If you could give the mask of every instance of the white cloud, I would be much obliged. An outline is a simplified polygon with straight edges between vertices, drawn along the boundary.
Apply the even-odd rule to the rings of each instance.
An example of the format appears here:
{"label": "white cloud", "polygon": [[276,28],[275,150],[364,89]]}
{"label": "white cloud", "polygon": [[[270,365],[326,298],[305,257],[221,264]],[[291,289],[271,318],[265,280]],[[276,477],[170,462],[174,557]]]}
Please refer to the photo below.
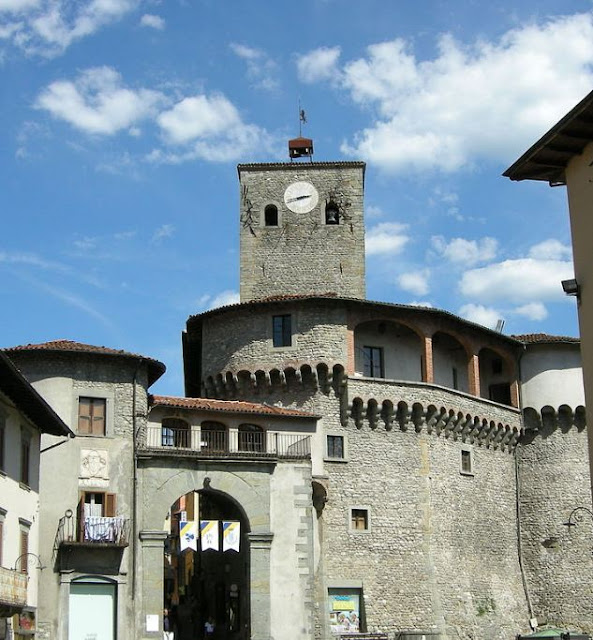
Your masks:
{"label": "white cloud", "polygon": [[418,59],[408,41],[398,39],[369,46],[365,56],[337,67],[339,49],[316,50],[299,58],[299,75],[304,82],[327,81],[347,92],[355,103],[376,112],[376,120],[342,147],[345,153],[370,160],[388,171],[435,169],[451,173],[480,159],[493,159],[507,162],[535,140],[585,95],[593,83],[593,13],[583,13],[509,30],[496,41],[478,40],[473,43],[459,42],[449,35],[440,36],[437,54],[431,59]]}
{"label": "white cloud", "polygon": [[0,31],[6,32],[7,21],[2,14],[18,15],[20,19],[17,29],[12,29],[11,40],[12,44],[29,54],[52,56],[61,53],[73,42],[92,34],[108,24],[118,20],[138,6],[138,0],[80,0],[76,2],[69,0],[0,0]]}
{"label": "white cloud", "polygon": [[490,302],[500,300],[518,304],[548,300],[558,300],[562,298],[561,280],[571,278],[573,273],[572,263],[558,260],[538,260],[531,258],[508,260],[465,272],[462,276],[460,284],[460,289],[463,295],[484,302]]}
{"label": "white cloud", "polygon": [[404,290],[419,296],[426,295],[430,289],[428,280],[429,280],[430,273],[428,269],[421,270],[402,274],[398,277],[398,285]]}
{"label": "white cloud", "polygon": [[170,224],[163,224],[155,231],[152,237],[152,243],[159,243],[162,239],[172,237],[175,231],[174,225]]}
{"label": "white cloud", "polygon": [[531,320],[539,321],[543,320],[547,317],[548,313],[546,307],[542,303],[538,302],[533,302],[517,307],[514,311],[514,313],[525,317]]}
{"label": "white cloud", "polygon": [[140,26],[152,28],[158,30],[163,30],[165,27],[165,20],[160,16],[152,14],[143,14],[140,20]]}
{"label": "white cloud", "polygon": [[529,257],[536,259],[558,260],[567,259],[572,259],[572,250],[570,246],[562,244],[560,241],[553,239],[548,239],[532,247],[529,252]]}
{"label": "white cloud", "polygon": [[124,86],[120,75],[114,68],[103,66],[83,71],[75,81],[59,80],[52,83],[41,92],[34,106],[47,111],[57,118],[65,121],[80,130],[90,134],[112,135],[153,114],[157,106],[165,98],[158,92],[146,89],[131,89]]}
{"label": "white cloud", "polygon": [[277,78],[278,70],[278,64],[265,53],[264,51],[241,44],[231,42],[230,47],[235,54],[246,62],[247,66],[247,76],[253,85],[257,88],[272,91],[277,89],[279,85]]}
{"label": "white cloud", "polygon": [[378,218],[383,217],[384,213],[382,209],[377,206],[370,205],[365,207],[365,215],[367,219]]}
{"label": "white cloud", "polygon": [[410,306],[414,306],[426,308],[433,308],[433,304],[427,301],[412,301],[408,303]]}
{"label": "white cloud", "polygon": [[441,255],[448,260],[454,263],[469,266],[475,265],[480,262],[487,262],[495,258],[498,247],[498,243],[496,239],[489,237],[485,237],[478,240],[468,240],[461,238],[454,238],[447,243],[442,236],[432,236],[431,241],[432,247]]}
{"label": "white cloud", "polygon": [[212,309],[220,307],[240,303],[240,298],[239,293],[233,290],[225,290],[213,296],[209,294],[205,294],[200,297],[198,301],[198,306],[208,309]]}
{"label": "white cloud", "polygon": [[167,142],[172,145],[185,145],[187,150],[180,152],[164,152],[155,149],[146,159],[153,162],[177,163],[198,158],[203,158],[212,161],[227,161],[235,159],[247,151],[257,147],[263,149],[269,143],[267,133],[254,125],[250,125],[243,122],[235,106],[223,95],[215,94],[211,96],[201,95],[184,98],[172,108],[160,114],[157,119]]}
{"label": "white cloud", "polygon": [[366,234],[366,255],[382,255],[389,254],[393,255],[399,253],[407,243],[410,238],[404,233],[407,228],[407,224],[384,222],[370,228]]}
{"label": "white cloud", "polygon": [[471,303],[463,306],[459,309],[458,315],[470,321],[487,327],[493,329],[496,327],[497,321],[502,318],[500,312],[493,308],[487,307],[480,305]]}
{"label": "white cloud", "polygon": [[334,47],[322,47],[297,57],[297,71],[299,79],[305,83],[312,83],[330,79],[334,79],[339,75],[337,65],[338,60],[341,54],[341,49],[338,45]]}

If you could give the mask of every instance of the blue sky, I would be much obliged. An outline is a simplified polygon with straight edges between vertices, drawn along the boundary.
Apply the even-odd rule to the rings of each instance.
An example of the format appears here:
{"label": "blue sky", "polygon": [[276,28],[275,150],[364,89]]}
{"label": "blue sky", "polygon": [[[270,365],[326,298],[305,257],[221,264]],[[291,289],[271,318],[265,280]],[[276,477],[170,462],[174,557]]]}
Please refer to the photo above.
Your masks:
{"label": "blue sky", "polygon": [[532,182],[514,183],[500,176],[509,165],[593,88],[593,15],[591,2],[432,0],[301,0],[297,2],[207,0],[0,0],[0,210],[4,228],[0,242],[1,347],[63,338],[129,350],[163,360],[169,371],[153,389],[156,393],[183,394],[180,338],[187,316],[238,299],[238,162],[285,161],[287,140],[298,134],[298,100],[308,114],[304,133],[315,140],[315,160],[366,160],[367,298],[392,302],[433,305],[489,326],[505,318],[505,333],[543,332],[577,336],[575,302],[563,295],[559,281],[573,276],[565,189]]}

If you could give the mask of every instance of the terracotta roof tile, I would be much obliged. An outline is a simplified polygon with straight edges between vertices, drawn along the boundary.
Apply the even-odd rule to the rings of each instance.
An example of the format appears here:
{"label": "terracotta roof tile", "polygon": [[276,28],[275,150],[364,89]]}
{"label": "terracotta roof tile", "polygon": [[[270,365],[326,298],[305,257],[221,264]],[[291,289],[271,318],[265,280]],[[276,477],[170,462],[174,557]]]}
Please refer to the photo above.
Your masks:
{"label": "terracotta roof tile", "polygon": [[97,346],[64,339],[60,339],[42,343],[21,345],[16,346],[3,349],[4,352],[8,354],[20,352],[29,352],[38,351],[76,353],[107,355],[118,356],[145,360],[151,371],[151,384],[163,375],[166,369],[165,365],[158,360],[122,350],[115,349],[103,346]]}
{"label": "terracotta roof tile", "polygon": [[314,414],[302,411],[269,405],[242,401],[231,401],[202,398],[192,398],[152,395],[149,397],[151,406],[166,406],[184,409],[190,409],[216,411],[232,413],[243,413],[269,415],[284,417],[305,418],[319,418]]}
{"label": "terracotta roof tile", "polygon": [[526,334],[512,335],[511,337],[526,344],[543,343],[580,343],[580,339],[578,338],[566,336],[559,336],[542,333],[535,333],[531,334]]}

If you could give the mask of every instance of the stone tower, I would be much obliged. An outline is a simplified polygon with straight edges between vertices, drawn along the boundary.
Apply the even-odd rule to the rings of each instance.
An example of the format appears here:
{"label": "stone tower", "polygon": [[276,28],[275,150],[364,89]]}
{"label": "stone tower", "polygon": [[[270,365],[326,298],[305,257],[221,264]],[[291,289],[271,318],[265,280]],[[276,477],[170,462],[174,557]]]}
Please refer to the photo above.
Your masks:
{"label": "stone tower", "polygon": [[242,302],[282,295],[332,294],[361,299],[365,297],[365,266],[363,201],[365,164],[361,162],[294,162],[280,163],[240,164],[238,168],[240,187],[240,297]]}

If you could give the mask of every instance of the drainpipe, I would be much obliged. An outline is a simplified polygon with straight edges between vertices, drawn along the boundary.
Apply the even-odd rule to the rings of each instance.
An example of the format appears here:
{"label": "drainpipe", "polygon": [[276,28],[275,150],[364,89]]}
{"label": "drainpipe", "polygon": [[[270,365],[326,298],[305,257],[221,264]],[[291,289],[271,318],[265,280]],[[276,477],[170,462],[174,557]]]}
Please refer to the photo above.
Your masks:
{"label": "drainpipe", "polygon": [[[522,520],[520,500],[520,491],[521,485],[518,453],[519,447],[519,442],[513,453],[514,457],[516,489],[516,509],[517,531],[518,555],[519,566],[530,619],[530,627],[531,621],[534,617],[533,608],[523,562],[522,537]],[[520,355],[517,362],[518,373],[517,377],[518,381],[522,381],[521,368],[521,360],[527,348],[523,344],[523,350]],[[523,425],[522,389],[519,382],[518,389],[518,399],[519,409],[521,413],[521,424]]]}
{"label": "drainpipe", "polygon": [[131,586],[132,592],[131,596],[133,601],[135,600],[136,588],[137,559],[136,555],[137,547],[136,541],[137,535],[137,505],[138,501],[137,492],[137,434],[137,385],[138,373],[143,362],[143,358],[140,358],[136,369],[133,376],[132,413],[133,456],[133,483],[132,506],[132,529],[131,540],[132,562],[132,575]]}

